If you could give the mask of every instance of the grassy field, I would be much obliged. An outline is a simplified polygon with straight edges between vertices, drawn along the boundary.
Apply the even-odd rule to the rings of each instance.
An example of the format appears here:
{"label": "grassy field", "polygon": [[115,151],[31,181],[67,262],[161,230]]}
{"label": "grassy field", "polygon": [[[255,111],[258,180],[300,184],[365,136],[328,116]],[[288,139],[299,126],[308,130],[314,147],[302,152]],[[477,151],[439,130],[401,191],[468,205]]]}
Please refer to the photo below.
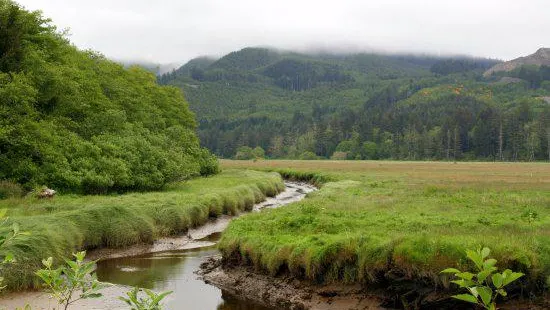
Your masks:
{"label": "grassy field", "polygon": [[172,185],[164,191],[105,196],[58,196],[52,199],[41,200],[31,197],[20,199],[0,200],[0,208],[7,208],[10,221],[19,223],[22,231],[27,231],[31,235],[21,237],[6,249],[16,255],[17,262],[2,268],[1,273],[9,289],[22,289],[35,285],[38,278],[32,273],[41,267],[41,260],[50,256],[59,262],[77,250],[104,247],[119,247],[144,242],[149,243],[159,237],[179,233],[205,222],[210,218],[223,214],[231,214],[250,209],[255,203],[263,200],[266,195],[271,196],[285,188],[281,178],[278,174],[243,170],[227,170],[217,176],[197,179]]}
{"label": "grassy field", "polygon": [[223,236],[220,245],[224,258],[235,263],[246,263],[273,274],[288,272],[295,276],[322,282],[343,282],[380,283],[395,280],[449,286],[449,281],[438,273],[446,267],[469,268],[464,251],[486,245],[493,250],[493,257],[499,260],[499,267],[509,267],[526,273],[523,284],[531,290],[541,290],[549,280],[550,270],[550,165],[543,163],[476,163],[353,161],[222,161],[225,168],[265,169],[279,171],[288,177],[317,181],[323,187],[301,202],[278,209],[246,216],[233,221]]}

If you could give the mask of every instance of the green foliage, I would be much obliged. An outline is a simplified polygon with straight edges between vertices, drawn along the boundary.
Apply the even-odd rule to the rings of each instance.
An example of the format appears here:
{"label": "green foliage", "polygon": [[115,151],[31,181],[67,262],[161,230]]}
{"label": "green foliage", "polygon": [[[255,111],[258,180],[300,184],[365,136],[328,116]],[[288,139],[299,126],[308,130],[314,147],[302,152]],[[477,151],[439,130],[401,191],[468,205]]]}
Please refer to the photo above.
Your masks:
{"label": "green foliage", "polygon": [[253,153],[253,149],[247,146],[241,146],[237,151],[236,156],[235,154],[235,159],[240,160],[249,160],[255,158],[255,157]]}
{"label": "green foliage", "polygon": [[159,87],[153,74],[136,67],[125,68],[94,52],[77,50],[38,12],[27,12],[11,1],[0,0],[0,179],[12,180],[29,188],[39,185],[46,185],[57,190],[85,193],[100,193],[116,191],[160,189],[169,182],[184,180],[202,174],[211,174],[217,171],[216,162],[209,153],[201,149],[195,133],[196,123],[180,90],[172,87]]}
{"label": "green foliage", "polygon": [[53,257],[41,261],[45,268],[37,271],[36,274],[43,282],[45,287],[51,295],[63,309],[68,309],[69,306],[78,300],[92,298],[98,298],[103,295],[98,291],[108,286],[108,285],[98,281],[94,272],[95,266],[95,261],[88,262],[84,262],[86,252],[80,252],[73,254],[75,261],[69,260],[65,260],[66,265],[61,266],[57,269],[53,269]]}
{"label": "green foliage", "polygon": [[[163,309],[161,302],[167,296],[173,292],[169,291],[158,294],[148,289],[143,289],[135,288],[127,293],[127,297],[120,297],[118,298],[127,303],[131,308],[131,310],[159,310]],[[140,298],[139,294],[142,290],[146,295]]]}
{"label": "green foliage", "polygon": [[265,158],[265,150],[262,148],[258,146],[252,150],[253,157],[257,159],[261,159]]}
{"label": "green foliage", "polygon": [[309,151],[304,151],[306,152],[301,153],[299,157],[299,159],[304,160],[315,160],[320,158],[313,152]]}
{"label": "green foliage", "polygon": [[515,281],[524,275],[523,273],[514,272],[509,269],[504,270],[501,274],[497,272],[498,268],[496,266],[497,260],[488,257],[490,254],[490,249],[486,247],[477,251],[467,250],[466,252],[467,256],[474,264],[477,270],[475,273],[467,272],[462,272],[455,268],[448,268],[442,271],[442,273],[453,274],[457,279],[452,281],[461,288],[468,290],[468,294],[453,295],[453,298],[464,301],[476,304],[490,310],[496,310],[496,300],[498,296],[507,296],[506,286]]}
{"label": "green foliage", "polygon": [[245,146],[241,146],[243,147],[238,148],[237,152],[235,156],[235,159],[240,160],[261,159],[265,158],[265,153],[264,149],[258,146],[253,149],[251,147]]}

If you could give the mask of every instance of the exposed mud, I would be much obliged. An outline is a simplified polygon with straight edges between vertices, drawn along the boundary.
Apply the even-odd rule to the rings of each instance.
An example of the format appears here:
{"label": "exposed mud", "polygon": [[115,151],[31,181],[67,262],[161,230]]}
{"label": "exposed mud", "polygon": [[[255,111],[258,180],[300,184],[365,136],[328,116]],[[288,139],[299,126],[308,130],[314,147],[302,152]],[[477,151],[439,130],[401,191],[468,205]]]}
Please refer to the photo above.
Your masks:
{"label": "exposed mud", "polygon": [[[388,287],[376,286],[369,287],[358,284],[353,285],[339,284],[322,285],[284,275],[275,277],[259,273],[249,266],[224,266],[221,255],[210,256],[202,265],[197,273],[206,283],[218,287],[235,298],[238,298],[261,304],[270,309],[311,310],[321,310],[338,309],[353,310],[376,309],[402,309],[477,310],[475,306],[450,298],[448,291],[435,291],[431,289],[418,300],[406,300],[412,296],[396,295],[396,292]],[[500,301],[498,310],[537,310],[550,309],[550,299],[546,297],[541,297],[530,300],[518,298],[505,302]]]}
{"label": "exposed mud", "polygon": [[221,256],[217,255],[210,258],[201,265],[201,269],[198,273],[204,281],[240,298],[248,299],[275,309],[290,309],[294,310],[311,309],[323,310],[330,309],[388,309],[381,306],[383,300],[376,295],[367,293],[361,285],[316,285],[290,277],[273,277],[256,273],[249,268],[240,266],[223,269]]}

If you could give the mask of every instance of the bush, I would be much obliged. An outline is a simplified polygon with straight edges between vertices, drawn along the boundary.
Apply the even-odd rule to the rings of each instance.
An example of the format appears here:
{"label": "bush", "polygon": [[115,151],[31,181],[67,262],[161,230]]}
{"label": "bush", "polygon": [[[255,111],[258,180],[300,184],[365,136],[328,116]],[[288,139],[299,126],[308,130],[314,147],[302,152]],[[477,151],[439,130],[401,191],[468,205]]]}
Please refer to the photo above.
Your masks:
{"label": "bush", "polygon": [[207,151],[201,150],[196,134],[196,121],[179,88],[158,86],[154,75],[137,67],[127,69],[95,52],[79,51],[57,32],[50,22],[42,17],[39,12],[28,12],[13,2],[0,0],[0,101],[0,178],[10,179],[29,188],[42,184],[64,191],[95,194],[116,191],[160,189],[170,182],[184,180],[201,174],[206,175],[218,172],[216,161]]}
{"label": "bush", "polygon": [[307,152],[303,152],[299,157],[299,159],[304,160],[316,160],[320,158],[314,153],[310,151],[305,151]]}

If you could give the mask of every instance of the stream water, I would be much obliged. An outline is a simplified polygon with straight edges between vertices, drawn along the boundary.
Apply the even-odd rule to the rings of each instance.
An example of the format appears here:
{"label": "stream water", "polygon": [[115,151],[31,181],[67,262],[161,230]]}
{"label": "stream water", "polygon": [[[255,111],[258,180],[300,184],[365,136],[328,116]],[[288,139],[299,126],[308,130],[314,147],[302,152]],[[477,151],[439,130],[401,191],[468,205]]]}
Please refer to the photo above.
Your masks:
{"label": "stream water", "polygon": [[[228,224],[229,219],[222,219],[189,232],[190,241],[187,247],[193,247],[194,242],[197,248],[191,249],[160,252],[130,257],[125,257],[100,261],[97,265],[97,274],[100,281],[127,286],[137,286],[158,291],[174,291],[165,301],[166,309],[176,309],[211,310],[215,309],[232,310],[264,310],[269,309],[247,301],[240,300],[221,290],[205,283],[195,274],[201,263],[211,256],[219,254],[215,247],[215,243],[219,240],[221,233]],[[307,193],[316,190],[311,186],[306,184],[287,182],[285,191],[273,198],[269,198],[262,203],[255,206],[254,211],[260,211],[265,208],[275,208],[303,199]]]}

